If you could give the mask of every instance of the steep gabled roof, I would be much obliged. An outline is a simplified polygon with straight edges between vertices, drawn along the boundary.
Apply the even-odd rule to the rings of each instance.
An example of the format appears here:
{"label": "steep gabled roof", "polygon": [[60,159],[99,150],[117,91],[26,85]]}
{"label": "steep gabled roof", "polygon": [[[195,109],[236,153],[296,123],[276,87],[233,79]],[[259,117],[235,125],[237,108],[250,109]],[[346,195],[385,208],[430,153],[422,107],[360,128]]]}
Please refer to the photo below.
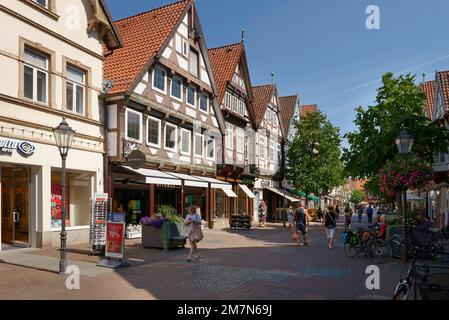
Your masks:
{"label": "steep gabled roof", "polygon": [[219,103],[223,101],[226,90],[227,84],[231,81],[239,63],[241,59],[242,54],[244,50],[243,43],[238,43],[217,48],[209,49],[209,55],[214,75],[218,90],[217,95]]}
{"label": "steep gabled roof", "polygon": [[113,82],[113,86],[108,94],[124,93],[129,91],[137,78],[145,68],[155,57],[165,45],[171,35],[181,20],[192,4],[192,0],[184,0],[182,1],[116,21],[116,26],[118,31],[122,37],[124,44],[122,48],[114,50],[112,54],[105,52],[104,72],[105,78]]}
{"label": "steep gabled roof", "polygon": [[433,110],[435,98],[435,88],[436,82],[434,81],[427,81],[429,82],[422,83],[421,86],[422,91],[425,93],[426,97],[426,112],[429,118],[432,119],[433,114]]}
{"label": "steep gabled roof", "polygon": [[268,106],[270,103],[271,99],[276,92],[276,86],[273,84],[270,85],[256,86],[252,88],[253,95],[254,99],[253,104],[253,108],[256,121],[256,125],[259,126],[263,120],[267,110]]}
{"label": "steep gabled roof", "polygon": [[437,72],[438,86],[441,92],[444,101],[445,111],[446,111],[449,106],[449,71],[440,71],[442,72]]}
{"label": "steep gabled roof", "polygon": [[279,97],[280,107],[280,115],[281,125],[283,128],[283,132],[285,132],[285,134],[288,134],[294,115],[296,107],[297,107],[299,96],[297,95],[292,95],[294,96]]}
{"label": "steep gabled roof", "polygon": [[311,113],[318,111],[318,107],[315,103],[314,105],[305,105],[301,106],[300,111],[300,115],[302,116],[306,116]]}

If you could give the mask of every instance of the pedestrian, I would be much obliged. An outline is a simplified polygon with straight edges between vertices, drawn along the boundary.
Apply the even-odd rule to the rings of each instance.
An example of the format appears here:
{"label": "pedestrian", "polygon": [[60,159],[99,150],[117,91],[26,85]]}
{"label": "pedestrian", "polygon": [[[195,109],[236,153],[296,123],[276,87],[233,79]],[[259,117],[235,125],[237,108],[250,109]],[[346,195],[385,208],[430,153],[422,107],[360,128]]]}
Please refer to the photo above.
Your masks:
{"label": "pedestrian", "polygon": [[340,217],[341,211],[338,204],[337,204],[335,208],[336,218],[337,222],[338,222]]}
{"label": "pedestrian", "polygon": [[352,218],[353,212],[353,211],[349,204],[346,204],[344,211],[345,219],[345,229],[348,230],[350,229],[351,225]]}
{"label": "pedestrian", "polygon": [[201,216],[201,212],[192,204],[188,209],[188,214],[185,220],[185,224],[187,227],[187,233],[190,245],[190,253],[187,259],[188,262],[192,262],[194,259],[196,260],[200,258],[198,251],[198,243],[202,240],[203,236],[201,229],[201,223],[202,219]]}
{"label": "pedestrian", "polygon": [[369,205],[369,207],[367,209],[368,224],[371,225],[373,221],[374,210],[373,209],[372,205]]}
{"label": "pedestrian", "polygon": [[265,227],[266,219],[267,206],[266,205],[264,201],[265,200],[261,200],[260,204],[259,205],[259,223],[260,227]]}
{"label": "pedestrian", "polygon": [[323,225],[326,231],[328,246],[329,249],[333,249],[333,244],[335,236],[336,228],[337,228],[336,215],[335,211],[332,205],[328,207],[328,211],[325,213],[324,218]]}
{"label": "pedestrian", "polygon": [[299,247],[301,246],[299,234],[303,236],[304,243],[304,247],[309,245],[307,241],[307,227],[310,222],[310,217],[302,202],[301,202],[295,212],[295,220],[297,232],[298,233],[297,244]]}
{"label": "pedestrian", "polygon": [[358,222],[360,223],[362,222],[362,218],[364,211],[364,210],[362,205],[359,205],[358,210]]}
{"label": "pedestrian", "polygon": [[323,217],[323,211],[321,207],[319,207],[318,210],[318,221],[322,221]]}
{"label": "pedestrian", "polygon": [[292,241],[296,241],[296,231],[294,227],[294,213],[293,208],[291,205],[288,210],[287,218],[288,220],[288,227],[290,231],[291,235],[291,239]]}

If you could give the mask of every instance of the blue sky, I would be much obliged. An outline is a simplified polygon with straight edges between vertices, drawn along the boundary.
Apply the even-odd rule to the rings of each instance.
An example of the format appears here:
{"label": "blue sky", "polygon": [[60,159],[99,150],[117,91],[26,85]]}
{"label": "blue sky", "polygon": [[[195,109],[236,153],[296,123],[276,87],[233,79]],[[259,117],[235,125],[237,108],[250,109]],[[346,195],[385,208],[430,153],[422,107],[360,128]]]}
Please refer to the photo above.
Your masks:
{"label": "blue sky", "polygon": [[[449,70],[449,1],[445,0],[343,0],[196,0],[208,46],[213,47],[239,41],[242,28],[246,31],[245,41],[253,85],[271,83],[271,73],[276,73],[276,81],[281,95],[300,94],[302,104],[318,104],[334,124],[340,127],[343,133],[353,130],[354,108],[360,105],[366,107],[373,103],[383,73],[388,72],[417,74],[417,82],[422,81],[422,73],[426,73],[426,80],[434,80],[435,70]],[[106,0],[113,18],[117,19],[173,2],[165,0]],[[365,12],[368,5],[377,5],[380,10],[380,30],[368,30],[364,25],[368,16]]]}

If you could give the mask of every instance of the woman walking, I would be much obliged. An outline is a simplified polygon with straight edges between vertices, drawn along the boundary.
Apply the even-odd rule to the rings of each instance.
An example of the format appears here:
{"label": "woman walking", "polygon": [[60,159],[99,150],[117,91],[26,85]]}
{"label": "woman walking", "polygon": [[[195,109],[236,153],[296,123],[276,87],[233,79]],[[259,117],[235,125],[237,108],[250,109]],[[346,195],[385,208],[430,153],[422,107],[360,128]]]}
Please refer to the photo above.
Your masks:
{"label": "woman walking", "polygon": [[329,249],[333,249],[333,244],[335,236],[335,232],[337,227],[336,218],[336,213],[334,210],[333,206],[329,206],[328,211],[325,213],[324,218],[323,225],[325,228],[327,236],[328,246]]}
{"label": "woman walking", "polygon": [[190,245],[190,253],[187,259],[188,262],[192,262],[195,259],[199,259],[198,247],[197,243],[201,241],[203,237],[201,229],[201,220],[202,222],[201,214],[196,207],[192,205],[188,209],[188,214],[185,220],[185,224],[187,227],[187,233]]}
{"label": "woman walking", "polygon": [[287,218],[288,220],[288,227],[290,231],[291,235],[291,239],[292,241],[296,241],[296,235],[297,237],[296,231],[294,227],[294,212],[292,206],[289,207]]}

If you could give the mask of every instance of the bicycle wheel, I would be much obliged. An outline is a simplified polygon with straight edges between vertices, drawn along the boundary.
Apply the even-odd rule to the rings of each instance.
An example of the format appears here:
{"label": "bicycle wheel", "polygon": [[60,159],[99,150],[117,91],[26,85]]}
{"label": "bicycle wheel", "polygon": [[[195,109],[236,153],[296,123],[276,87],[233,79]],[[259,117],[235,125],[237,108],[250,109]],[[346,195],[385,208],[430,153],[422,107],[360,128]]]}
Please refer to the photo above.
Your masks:
{"label": "bicycle wheel", "polygon": [[354,245],[350,243],[346,243],[344,246],[346,256],[352,258],[358,255],[360,251],[360,246],[358,245]]}
{"label": "bicycle wheel", "polygon": [[390,245],[392,253],[392,256],[395,258],[401,258],[402,250],[402,245],[403,239],[402,241],[402,236],[398,235],[393,235],[390,240]]}
{"label": "bicycle wheel", "polygon": [[370,248],[370,257],[375,263],[382,264],[387,262],[391,259],[392,255],[392,251],[390,246],[388,242],[382,241],[374,241]]}

